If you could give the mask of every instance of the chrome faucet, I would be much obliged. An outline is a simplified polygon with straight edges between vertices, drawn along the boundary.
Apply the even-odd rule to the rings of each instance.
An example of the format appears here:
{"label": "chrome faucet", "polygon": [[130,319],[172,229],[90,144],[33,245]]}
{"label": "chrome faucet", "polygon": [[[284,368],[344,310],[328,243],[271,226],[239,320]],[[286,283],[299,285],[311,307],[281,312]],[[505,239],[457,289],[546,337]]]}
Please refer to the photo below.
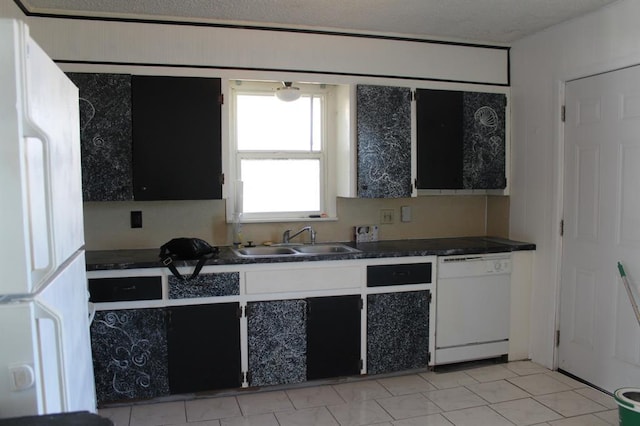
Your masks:
{"label": "chrome faucet", "polygon": [[292,230],[288,230],[284,231],[282,239],[283,244],[285,244],[289,243],[292,238],[294,238],[299,235],[305,231],[309,231],[310,236],[311,240],[311,244],[315,244],[316,240],[316,233],[311,226],[306,226],[301,229],[292,235],[290,235],[291,231]]}

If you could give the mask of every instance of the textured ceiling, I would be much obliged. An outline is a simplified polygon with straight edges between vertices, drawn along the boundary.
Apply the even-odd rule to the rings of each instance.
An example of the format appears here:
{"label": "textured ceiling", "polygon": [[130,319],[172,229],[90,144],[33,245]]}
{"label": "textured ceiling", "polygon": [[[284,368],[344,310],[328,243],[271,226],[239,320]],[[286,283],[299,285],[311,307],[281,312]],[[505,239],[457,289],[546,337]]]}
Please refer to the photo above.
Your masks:
{"label": "textured ceiling", "polygon": [[71,14],[75,15],[168,20],[193,20],[220,23],[243,24],[391,34],[425,37],[433,37],[481,42],[508,43],[556,24],[590,12],[611,3],[616,0],[14,0],[31,13],[38,14]]}

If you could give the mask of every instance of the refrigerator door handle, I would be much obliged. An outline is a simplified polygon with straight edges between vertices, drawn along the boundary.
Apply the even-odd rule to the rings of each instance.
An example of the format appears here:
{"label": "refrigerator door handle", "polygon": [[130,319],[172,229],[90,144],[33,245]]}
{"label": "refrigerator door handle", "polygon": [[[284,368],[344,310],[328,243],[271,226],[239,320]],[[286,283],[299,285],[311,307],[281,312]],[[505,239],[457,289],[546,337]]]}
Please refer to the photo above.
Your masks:
{"label": "refrigerator door handle", "polygon": [[[67,391],[64,378],[66,376],[65,361],[65,357],[63,345],[63,326],[62,317],[53,309],[40,302],[35,303],[36,313],[38,320],[43,319],[50,320],[54,326],[55,354],[58,371],[57,384],[57,390],[59,397],[60,408],[64,411],[68,410],[69,405],[67,397]],[[41,352],[41,363],[46,362],[43,358],[45,354]],[[45,390],[47,387],[47,378],[44,378],[45,382]],[[41,327],[39,327],[39,334],[42,332]]]}
{"label": "refrigerator door handle", "polygon": [[29,120],[24,126],[30,130],[31,135],[24,138],[27,165],[28,195],[30,204],[29,215],[31,258],[33,278],[32,284],[34,289],[56,270],[56,255],[54,246],[53,205],[51,175],[52,171],[50,147],[49,139],[46,132]]}
{"label": "refrigerator door handle", "polygon": [[88,302],[88,313],[89,313],[88,317],[88,321],[89,325],[92,324],[93,321],[96,313],[96,308],[94,303],[90,302]]}

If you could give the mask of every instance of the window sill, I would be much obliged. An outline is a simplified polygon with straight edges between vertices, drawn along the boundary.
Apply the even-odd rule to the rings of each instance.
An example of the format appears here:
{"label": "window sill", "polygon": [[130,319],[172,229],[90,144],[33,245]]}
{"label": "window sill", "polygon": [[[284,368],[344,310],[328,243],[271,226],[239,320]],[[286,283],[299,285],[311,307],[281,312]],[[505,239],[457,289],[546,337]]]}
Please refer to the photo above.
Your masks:
{"label": "window sill", "polygon": [[[339,220],[338,217],[298,217],[266,218],[245,218],[243,217],[241,221],[242,224],[259,223],[280,223],[303,222],[334,222]],[[233,218],[229,219],[226,220],[227,224],[234,224]]]}

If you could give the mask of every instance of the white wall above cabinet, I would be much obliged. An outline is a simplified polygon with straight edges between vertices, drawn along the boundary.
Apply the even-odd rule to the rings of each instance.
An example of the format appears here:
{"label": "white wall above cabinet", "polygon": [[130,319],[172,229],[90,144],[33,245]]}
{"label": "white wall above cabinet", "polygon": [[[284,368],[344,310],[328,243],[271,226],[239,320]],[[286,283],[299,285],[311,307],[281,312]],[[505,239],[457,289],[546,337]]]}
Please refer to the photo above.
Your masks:
{"label": "white wall above cabinet", "polygon": [[304,72],[309,71],[315,74],[366,76],[389,78],[397,77],[405,79],[466,82],[499,85],[509,85],[509,48],[505,46],[490,46],[394,37],[324,33],[275,31],[237,28],[122,22],[107,22],[91,20],[27,18],[32,35],[53,58],[74,61],[145,63],[173,65],[189,65],[250,71]]}

